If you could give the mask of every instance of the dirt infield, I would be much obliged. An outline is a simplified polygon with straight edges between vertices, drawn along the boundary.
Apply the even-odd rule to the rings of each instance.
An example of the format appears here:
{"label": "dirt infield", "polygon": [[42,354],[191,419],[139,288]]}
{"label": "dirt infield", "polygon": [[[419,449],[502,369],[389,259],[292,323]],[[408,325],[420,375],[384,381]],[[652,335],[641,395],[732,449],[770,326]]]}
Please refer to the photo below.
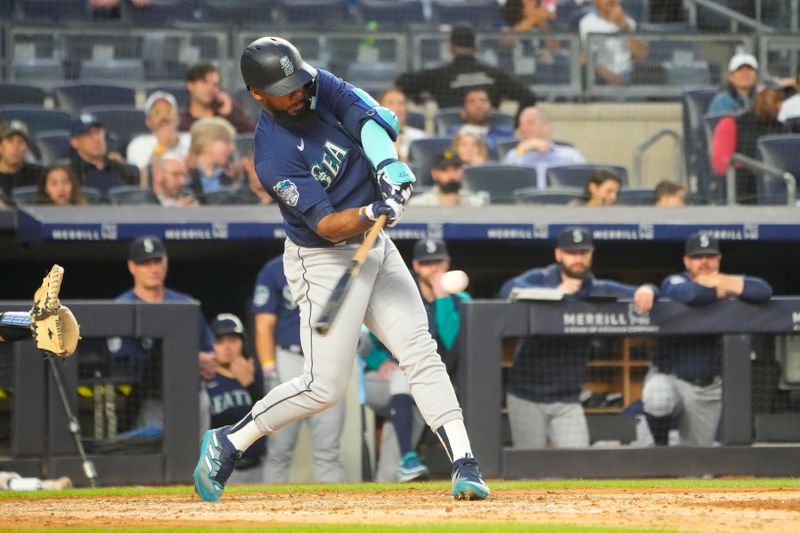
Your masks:
{"label": "dirt infield", "polygon": [[456,502],[443,490],[411,488],[391,491],[311,491],[226,494],[221,503],[209,504],[198,501],[194,495],[83,497],[79,495],[36,499],[8,498],[0,500],[0,522],[3,528],[38,529],[53,527],[159,527],[204,526],[213,527],[260,526],[286,524],[396,524],[461,522],[523,524],[564,524],[645,528],[666,528],[683,531],[724,532],[766,531],[794,533],[800,531],[800,489],[590,489],[542,490],[500,489],[493,492],[491,499],[483,502]]}

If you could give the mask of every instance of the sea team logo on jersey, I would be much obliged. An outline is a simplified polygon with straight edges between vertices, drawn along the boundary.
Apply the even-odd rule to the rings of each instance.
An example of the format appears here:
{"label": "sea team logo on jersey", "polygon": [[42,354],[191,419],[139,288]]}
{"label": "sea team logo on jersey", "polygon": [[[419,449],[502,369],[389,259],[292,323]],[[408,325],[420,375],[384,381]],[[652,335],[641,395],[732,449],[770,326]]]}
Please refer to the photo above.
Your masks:
{"label": "sea team logo on jersey", "polygon": [[327,190],[335,180],[349,151],[349,150],[337,145],[331,141],[326,140],[323,146],[323,150],[322,161],[316,162],[311,168],[311,173],[318,182]]}
{"label": "sea team logo on jersey", "polygon": [[296,186],[292,181],[286,179],[278,182],[273,188],[276,194],[288,205],[292,207],[297,205],[299,198],[299,192]]}

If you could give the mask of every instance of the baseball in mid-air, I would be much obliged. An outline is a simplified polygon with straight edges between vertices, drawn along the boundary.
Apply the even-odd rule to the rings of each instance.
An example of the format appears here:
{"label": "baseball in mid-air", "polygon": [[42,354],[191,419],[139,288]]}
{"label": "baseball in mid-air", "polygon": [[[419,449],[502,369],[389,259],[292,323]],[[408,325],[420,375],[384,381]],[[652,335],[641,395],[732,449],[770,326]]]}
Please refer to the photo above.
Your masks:
{"label": "baseball in mid-air", "polygon": [[451,294],[463,291],[466,289],[469,283],[469,279],[466,273],[461,270],[451,270],[443,274],[441,278],[441,285],[444,290]]}

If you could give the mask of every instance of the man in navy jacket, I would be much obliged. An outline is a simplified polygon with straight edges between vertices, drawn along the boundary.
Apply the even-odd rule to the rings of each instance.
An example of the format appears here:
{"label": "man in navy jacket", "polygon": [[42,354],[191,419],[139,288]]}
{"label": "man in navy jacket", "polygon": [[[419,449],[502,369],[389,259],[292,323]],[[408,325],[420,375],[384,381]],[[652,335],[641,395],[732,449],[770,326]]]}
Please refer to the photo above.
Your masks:
{"label": "man in navy jacket", "polygon": [[[589,447],[588,425],[579,399],[587,374],[587,364],[590,354],[603,349],[602,340],[587,336],[550,336],[539,335],[522,340],[509,374],[507,400],[513,447],[518,448],[545,448],[548,442],[552,447],[569,448]],[[632,298],[639,312],[648,313],[658,295],[658,289],[652,285],[635,286],[595,278],[591,271],[594,246],[590,232],[584,228],[575,227],[562,230],[555,251],[556,263],[543,268],[532,269],[506,282],[499,295],[506,298],[514,287],[537,287],[557,289],[564,293],[566,299],[583,300],[600,297]]]}
{"label": "man in navy jacket", "polygon": [[[666,336],[660,338],[651,370],[645,382],[642,397],[645,413],[656,444],[667,445],[671,419],[677,417],[681,444],[686,445],[708,446],[714,443],[721,410],[722,383],[721,378],[721,338],[717,335],[699,335],[695,336]],[[735,298],[752,303],[764,303],[772,296],[772,288],[766,281],[755,277],[720,273],[721,256],[718,239],[704,233],[695,233],[687,239],[683,260],[686,271],[668,276],[661,284],[661,295],[690,306],[707,306],[725,298]]]}

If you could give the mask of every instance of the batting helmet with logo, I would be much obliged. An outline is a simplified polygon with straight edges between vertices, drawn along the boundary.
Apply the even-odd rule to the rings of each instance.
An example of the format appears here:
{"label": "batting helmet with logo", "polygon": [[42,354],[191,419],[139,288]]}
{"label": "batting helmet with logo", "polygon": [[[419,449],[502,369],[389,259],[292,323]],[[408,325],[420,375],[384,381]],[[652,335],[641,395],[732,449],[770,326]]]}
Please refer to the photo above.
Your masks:
{"label": "batting helmet with logo", "polygon": [[241,55],[240,64],[241,73],[245,84],[249,89],[257,89],[273,96],[283,96],[305,85],[316,78],[318,72],[315,68],[304,61],[296,47],[286,40],[278,37],[267,36],[252,42]]}

